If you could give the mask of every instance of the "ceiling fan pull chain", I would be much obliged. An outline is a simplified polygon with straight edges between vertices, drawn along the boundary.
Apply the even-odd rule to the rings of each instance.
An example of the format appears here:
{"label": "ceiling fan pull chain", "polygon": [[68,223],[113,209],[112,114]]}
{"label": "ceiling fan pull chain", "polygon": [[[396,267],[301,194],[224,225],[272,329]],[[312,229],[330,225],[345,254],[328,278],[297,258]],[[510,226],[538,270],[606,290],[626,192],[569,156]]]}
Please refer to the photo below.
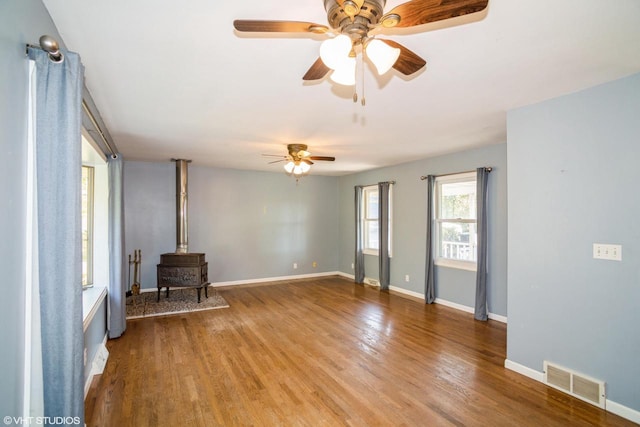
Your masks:
{"label": "ceiling fan pull chain", "polygon": [[364,63],[366,52],[363,46],[362,54],[360,59],[361,65],[361,75],[362,89],[362,93],[361,106],[365,106],[366,105],[365,94],[365,82],[364,69],[365,65]]}
{"label": "ceiling fan pull chain", "polygon": [[353,102],[356,103],[357,103],[358,98],[357,91],[357,61],[356,64],[356,68],[355,73],[356,75],[354,81],[355,81],[354,85]]}

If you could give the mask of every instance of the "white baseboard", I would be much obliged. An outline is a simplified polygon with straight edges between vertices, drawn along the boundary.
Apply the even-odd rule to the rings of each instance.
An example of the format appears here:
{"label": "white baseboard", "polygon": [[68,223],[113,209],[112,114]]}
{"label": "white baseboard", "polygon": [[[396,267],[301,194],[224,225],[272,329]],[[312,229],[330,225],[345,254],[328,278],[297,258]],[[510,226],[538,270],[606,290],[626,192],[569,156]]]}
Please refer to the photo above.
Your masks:
{"label": "white baseboard", "polygon": [[[640,411],[638,411],[607,399],[606,402],[606,411],[610,412],[617,415],[634,422],[640,424]],[[544,383],[544,373],[535,370],[505,358],[504,367],[539,382]]]}
{"label": "white baseboard", "polygon": [[331,272],[327,272],[306,274],[286,276],[271,277],[265,278],[242,280],[235,281],[217,282],[212,282],[210,286],[216,287],[231,286],[235,286],[249,284],[262,283],[276,281],[290,280],[321,277],[340,275],[340,273],[336,271]]}
{"label": "white baseboard", "polygon": [[[436,298],[434,302],[445,306],[459,310],[472,314],[474,314],[474,308],[469,306],[464,305],[441,299],[442,298]],[[488,313],[488,318],[502,323],[508,323],[506,318],[508,317],[492,313]]]}
{"label": "white baseboard", "polygon": [[[208,285],[212,287],[217,287],[236,286],[250,284],[263,283],[277,281],[301,279],[310,278],[331,276],[340,275],[344,275],[334,270],[333,272],[327,272],[306,274],[286,276],[282,276],[262,278],[231,281],[213,282]],[[142,293],[153,292],[157,292],[157,287],[155,288],[144,288],[139,291]]]}
{"label": "white baseboard", "polygon": [[459,310],[465,312],[472,314],[474,313],[474,309],[472,307],[460,304],[439,298],[434,299],[434,303],[442,305]]}
{"label": "white baseboard", "polygon": [[488,313],[488,318],[499,322],[507,324],[508,323],[508,319],[507,316],[500,315],[493,313]]}
{"label": "white baseboard", "polygon": [[640,411],[630,408],[607,399],[606,402],[606,411],[610,412],[624,418],[636,423],[640,425]]}
{"label": "white baseboard", "polygon": [[106,342],[108,338],[108,331],[104,337],[103,342],[99,346],[93,359],[91,362],[91,369],[87,379],[85,383],[84,390],[84,397],[86,398],[88,392],[92,381],[94,376],[102,374],[106,365],[107,360],[109,356],[109,353],[106,347]]}
{"label": "white baseboard", "polygon": [[[474,314],[474,308],[438,298],[436,298],[435,303],[443,305],[469,313]],[[400,294],[403,294],[415,299],[426,299],[423,293],[412,291],[397,286],[391,285],[389,287],[390,290]],[[501,322],[507,324],[507,318],[508,317],[492,313],[488,313],[489,319]],[[355,279],[354,275],[342,272],[338,272],[337,274],[346,278]],[[364,282],[372,286],[380,286],[370,283],[370,279],[377,283],[377,279],[372,279],[366,276]]]}
{"label": "white baseboard", "polygon": [[508,369],[530,378],[539,382],[544,382],[544,373],[535,370],[527,367],[518,363],[512,361],[508,359],[505,359],[504,366]]}
{"label": "white baseboard", "polygon": [[422,294],[418,292],[407,290],[406,289],[395,286],[390,285],[389,289],[397,293],[406,295],[413,298],[424,300],[424,294]]}

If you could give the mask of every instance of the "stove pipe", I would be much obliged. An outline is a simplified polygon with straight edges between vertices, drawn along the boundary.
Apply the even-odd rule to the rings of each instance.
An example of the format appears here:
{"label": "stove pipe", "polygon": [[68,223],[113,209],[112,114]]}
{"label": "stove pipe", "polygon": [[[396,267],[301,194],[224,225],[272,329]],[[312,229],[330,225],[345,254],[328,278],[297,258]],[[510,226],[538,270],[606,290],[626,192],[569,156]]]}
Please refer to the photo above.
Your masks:
{"label": "stove pipe", "polygon": [[176,243],[176,254],[184,254],[188,253],[188,164],[192,160],[178,159],[171,159],[176,162]]}

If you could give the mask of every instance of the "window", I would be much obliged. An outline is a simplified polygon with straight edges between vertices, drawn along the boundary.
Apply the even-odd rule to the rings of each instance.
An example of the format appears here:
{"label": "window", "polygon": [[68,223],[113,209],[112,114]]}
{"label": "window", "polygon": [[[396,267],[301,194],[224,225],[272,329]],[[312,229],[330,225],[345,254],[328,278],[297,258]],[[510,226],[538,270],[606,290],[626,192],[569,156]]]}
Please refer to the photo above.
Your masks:
{"label": "window", "polygon": [[435,187],[435,197],[434,204],[435,208],[436,234],[434,241],[437,246],[435,253],[435,264],[469,270],[476,270],[477,251],[476,212],[476,173],[467,173],[451,175],[436,178]]}
{"label": "window", "polygon": [[83,287],[93,285],[93,234],[94,214],[93,210],[94,204],[94,167],[82,165],[81,206],[82,211],[81,215],[82,227],[82,283]]}
{"label": "window", "polygon": [[82,128],[81,199],[81,208],[82,284],[84,289],[91,286],[102,287],[109,283],[109,263],[108,230],[109,215],[108,204],[109,187],[108,182],[108,168],[105,156],[99,148],[87,130]]}
{"label": "window", "polygon": [[108,213],[108,169],[106,158],[87,130],[83,127],[82,132],[81,197],[81,251],[83,299],[83,321],[85,330],[91,324],[93,318],[105,295],[109,280]]}
{"label": "window", "polygon": [[[363,253],[370,255],[378,255],[379,245],[378,203],[379,199],[378,185],[363,187],[363,194],[362,201],[363,205],[361,209],[362,215],[362,224],[363,228],[362,232],[363,238]],[[390,189],[390,199],[389,208],[390,212],[389,219],[389,254],[391,257],[392,215],[392,186]]]}

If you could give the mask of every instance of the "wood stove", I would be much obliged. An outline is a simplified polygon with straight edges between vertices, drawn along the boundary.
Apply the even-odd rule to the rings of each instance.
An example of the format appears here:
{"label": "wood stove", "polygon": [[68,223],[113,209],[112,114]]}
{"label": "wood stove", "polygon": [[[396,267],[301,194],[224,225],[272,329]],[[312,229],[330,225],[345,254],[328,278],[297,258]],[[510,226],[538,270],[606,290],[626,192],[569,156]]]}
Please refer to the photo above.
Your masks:
{"label": "wood stove", "polygon": [[205,297],[208,297],[207,289],[208,283],[208,264],[205,259],[205,253],[188,253],[188,246],[188,166],[189,160],[175,159],[176,165],[176,237],[177,241],[176,252],[162,254],[160,262],[157,266],[157,283],[158,293],[157,300],[159,301],[162,288],[166,288],[166,297],[169,297],[169,288],[174,287],[193,287],[197,289],[197,299],[199,304],[201,300],[201,289],[205,289]]}
{"label": "wood stove", "polygon": [[207,291],[208,281],[208,264],[205,260],[205,253],[187,253],[183,254],[177,253],[167,253],[161,255],[161,262],[157,266],[157,277],[158,295],[157,300],[159,301],[162,287],[166,287],[166,296],[169,297],[169,287],[193,287],[197,288],[197,294],[198,302],[201,302],[201,289],[205,288],[205,296],[208,297]]}

